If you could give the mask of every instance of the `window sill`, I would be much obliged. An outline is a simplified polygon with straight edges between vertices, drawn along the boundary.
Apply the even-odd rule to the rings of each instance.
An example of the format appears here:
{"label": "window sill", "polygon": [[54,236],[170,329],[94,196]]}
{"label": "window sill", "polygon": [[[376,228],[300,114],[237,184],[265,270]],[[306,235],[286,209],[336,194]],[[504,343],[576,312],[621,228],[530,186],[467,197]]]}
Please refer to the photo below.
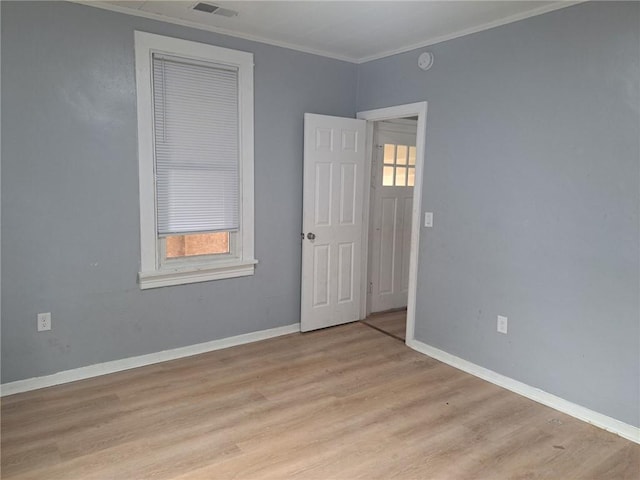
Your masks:
{"label": "window sill", "polygon": [[246,260],[227,264],[201,268],[177,269],[161,271],[143,272],[139,272],[138,277],[139,286],[141,290],[170,286],[194,283],[245,276],[250,276],[254,274],[255,266],[258,262],[257,260]]}

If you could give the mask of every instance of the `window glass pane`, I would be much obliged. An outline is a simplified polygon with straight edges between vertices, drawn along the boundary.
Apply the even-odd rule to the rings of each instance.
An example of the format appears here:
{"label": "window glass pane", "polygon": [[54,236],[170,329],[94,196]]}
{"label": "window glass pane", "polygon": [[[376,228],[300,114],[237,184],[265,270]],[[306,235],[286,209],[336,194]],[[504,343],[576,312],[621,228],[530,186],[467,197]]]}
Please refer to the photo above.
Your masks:
{"label": "window glass pane", "polygon": [[392,164],[394,163],[395,155],[395,145],[393,144],[385,144],[384,147],[384,158],[383,162],[386,164]]}
{"label": "window glass pane", "polygon": [[406,165],[407,163],[407,159],[408,147],[404,145],[398,145],[397,147],[396,164],[401,165]]}
{"label": "window glass pane", "polygon": [[413,168],[409,167],[408,172],[408,177],[407,186],[413,187],[415,182],[415,168]]}
{"label": "window glass pane", "polygon": [[394,184],[394,167],[392,166],[384,166],[383,169],[383,186],[393,186]]}
{"label": "window glass pane", "polygon": [[407,168],[405,167],[396,167],[396,180],[395,185],[398,186],[405,186],[406,184]]}
{"label": "window glass pane", "polygon": [[415,165],[416,157],[416,147],[414,146],[410,146],[409,149],[409,165]]}
{"label": "window glass pane", "polygon": [[218,232],[214,233],[166,236],[166,259],[201,255],[224,254],[229,253],[229,232]]}

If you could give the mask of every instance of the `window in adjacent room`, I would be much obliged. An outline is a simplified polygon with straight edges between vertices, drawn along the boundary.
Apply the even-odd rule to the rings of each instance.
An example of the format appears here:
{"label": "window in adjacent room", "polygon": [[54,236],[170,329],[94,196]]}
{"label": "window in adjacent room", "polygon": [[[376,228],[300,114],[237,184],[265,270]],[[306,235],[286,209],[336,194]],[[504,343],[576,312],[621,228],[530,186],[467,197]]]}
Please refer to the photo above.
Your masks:
{"label": "window in adjacent room", "polygon": [[383,149],[383,165],[382,186],[408,186],[413,187],[415,183],[415,173],[416,147],[412,146],[391,144],[384,144]]}
{"label": "window in adjacent room", "polygon": [[183,40],[140,32],[135,33],[138,117],[141,232],[141,270],[139,274],[140,288],[149,288],[250,275],[254,273],[253,241],[253,54]]}

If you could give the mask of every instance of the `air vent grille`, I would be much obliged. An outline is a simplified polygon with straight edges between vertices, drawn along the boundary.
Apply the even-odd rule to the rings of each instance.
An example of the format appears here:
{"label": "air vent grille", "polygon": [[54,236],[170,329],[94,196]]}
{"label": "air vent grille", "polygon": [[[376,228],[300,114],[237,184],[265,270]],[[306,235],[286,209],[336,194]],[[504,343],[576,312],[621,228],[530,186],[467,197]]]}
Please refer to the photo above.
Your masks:
{"label": "air vent grille", "polygon": [[214,5],[201,2],[198,2],[193,8],[194,10],[201,11],[207,13],[214,13],[217,9],[218,11],[219,7]]}
{"label": "air vent grille", "polygon": [[238,12],[228,9],[222,8],[216,5],[203,2],[200,2],[191,8],[194,10],[206,13],[218,15],[226,17],[233,17],[238,15]]}

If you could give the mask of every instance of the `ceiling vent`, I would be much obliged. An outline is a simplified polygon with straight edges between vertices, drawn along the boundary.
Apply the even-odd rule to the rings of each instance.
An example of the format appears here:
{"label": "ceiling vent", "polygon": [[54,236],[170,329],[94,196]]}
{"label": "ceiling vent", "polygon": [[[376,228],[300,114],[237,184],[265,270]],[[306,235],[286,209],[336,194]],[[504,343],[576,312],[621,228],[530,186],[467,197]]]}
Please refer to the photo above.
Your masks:
{"label": "ceiling vent", "polygon": [[222,8],[216,5],[208,3],[203,2],[199,2],[192,7],[193,11],[194,10],[206,13],[218,15],[226,17],[233,17],[238,15],[238,12],[228,9]]}

